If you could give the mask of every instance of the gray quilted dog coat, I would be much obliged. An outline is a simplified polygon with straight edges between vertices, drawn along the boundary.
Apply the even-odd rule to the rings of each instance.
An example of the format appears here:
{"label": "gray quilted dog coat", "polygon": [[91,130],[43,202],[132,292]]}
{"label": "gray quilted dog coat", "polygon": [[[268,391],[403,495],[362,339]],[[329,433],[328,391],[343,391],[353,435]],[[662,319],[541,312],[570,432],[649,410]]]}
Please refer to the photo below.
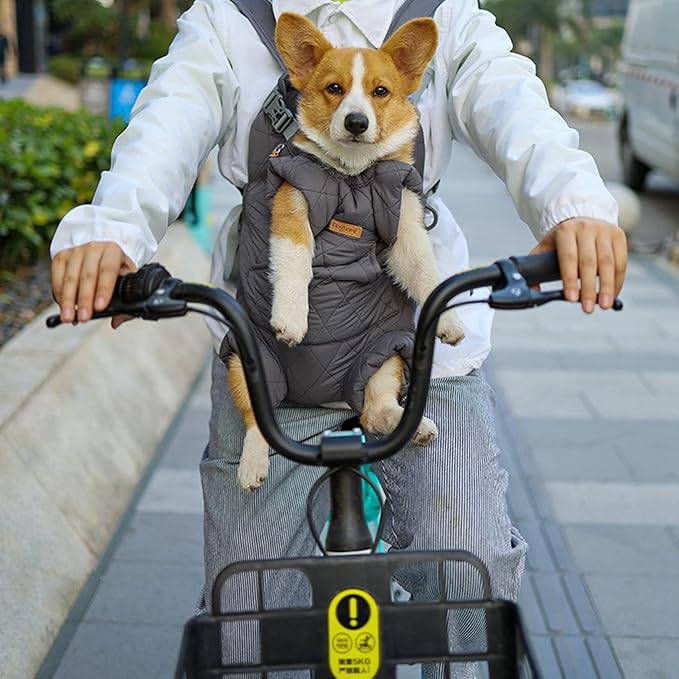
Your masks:
{"label": "gray quilted dog coat", "polygon": [[[245,193],[237,262],[239,273],[238,301],[244,306],[254,326],[265,367],[265,373],[274,407],[285,398],[300,404],[317,404],[344,400],[358,412],[362,409],[365,384],[387,358],[399,353],[409,365],[414,343],[414,302],[396,285],[387,273],[387,248],[396,240],[403,187],[421,194],[421,181],[415,167],[396,161],[380,161],[357,176],[344,175],[288,143],[278,157],[269,157],[266,191],[253,192],[248,186]],[[269,277],[269,252],[271,199],[284,180],[302,191],[309,206],[309,219],[315,242],[312,279],[309,286],[308,331],[301,344],[291,348],[276,339],[270,324],[273,292]],[[224,361],[237,347],[233,333],[227,333],[219,355]]]}

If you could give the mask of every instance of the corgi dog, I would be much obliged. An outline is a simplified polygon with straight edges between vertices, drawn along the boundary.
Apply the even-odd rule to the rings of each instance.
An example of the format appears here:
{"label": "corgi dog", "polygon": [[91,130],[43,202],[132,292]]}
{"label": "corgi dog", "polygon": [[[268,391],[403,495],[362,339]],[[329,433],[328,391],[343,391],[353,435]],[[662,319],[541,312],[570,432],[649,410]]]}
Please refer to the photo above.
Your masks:
{"label": "corgi dog", "polygon": [[[299,129],[292,143],[305,157],[315,159],[337,177],[357,177],[381,161],[395,161],[401,167],[412,165],[419,120],[415,106],[407,98],[418,89],[421,78],[437,47],[438,33],[435,22],[429,18],[414,19],[402,25],[380,49],[334,48],[312,22],[298,14],[284,13],[278,19],[275,43],[289,71],[290,82],[300,94],[297,114]],[[283,353],[304,344],[309,328],[309,292],[314,273],[315,234],[310,223],[310,203],[303,191],[284,180],[272,195],[268,279],[271,289],[269,330]],[[400,212],[395,217],[395,236],[385,252],[385,273],[389,285],[414,306],[421,305],[440,282],[424,221],[422,196],[411,188],[398,186]],[[386,434],[394,430],[403,412],[399,399],[407,367],[400,353],[393,353],[376,368],[363,384],[362,403],[358,407],[362,427],[369,433]],[[238,480],[243,489],[254,490],[262,485],[268,473],[269,448],[257,426],[249,398],[241,360],[235,351],[228,359],[228,380],[233,399],[245,423],[246,435],[238,472]],[[440,317],[436,335],[444,342],[455,345],[464,338],[464,329],[456,313],[450,309]],[[437,434],[436,424],[424,417],[413,441],[420,446],[430,443]],[[362,227],[331,220],[338,234],[360,242]],[[330,397],[315,404],[335,401]]]}

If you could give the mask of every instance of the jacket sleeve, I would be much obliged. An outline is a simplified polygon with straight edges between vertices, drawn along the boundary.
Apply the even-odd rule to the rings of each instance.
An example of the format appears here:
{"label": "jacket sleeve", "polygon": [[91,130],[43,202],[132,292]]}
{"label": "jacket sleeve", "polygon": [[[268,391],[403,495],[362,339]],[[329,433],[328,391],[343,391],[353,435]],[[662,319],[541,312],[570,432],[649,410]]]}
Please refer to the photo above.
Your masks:
{"label": "jacket sleeve", "polygon": [[239,87],[214,23],[213,0],[198,0],[178,21],[178,32],[167,55],[154,64],[149,81],[135,105],[129,126],[118,138],[113,146],[110,172],[103,172],[91,205],[75,207],[61,221],[51,245],[52,256],[61,250],[94,241],[110,240],[118,243],[126,254],[138,265],[147,262],[153,255],[169,224],[177,218],[193,186],[199,169],[212,149],[234,123],[234,110]]}
{"label": "jacket sleeve", "polygon": [[493,15],[478,8],[476,0],[450,0],[442,7],[444,26],[441,53],[446,64],[450,123],[455,138],[471,146],[506,184],[520,215],[539,240],[551,227],[569,218],[582,217],[594,218],[617,224],[618,216],[617,204],[605,187],[592,156],[578,148],[579,136],[549,105],[544,85],[536,76],[534,64],[528,59],[513,53],[511,40],[505,31],[497,26]]}

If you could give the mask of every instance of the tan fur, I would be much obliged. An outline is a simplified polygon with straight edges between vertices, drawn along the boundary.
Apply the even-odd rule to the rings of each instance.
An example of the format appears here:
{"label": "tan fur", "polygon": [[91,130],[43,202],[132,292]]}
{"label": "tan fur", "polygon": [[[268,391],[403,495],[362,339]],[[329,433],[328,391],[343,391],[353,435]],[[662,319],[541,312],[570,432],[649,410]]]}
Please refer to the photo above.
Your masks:
{"label": "tan fur", "polygon": [[228,366],[227,379],[233,400],[244,422],[246,430],[257,426],[248,391],[241,359],[239,355],[234,354],[229,358]]}
{"label": "tan fur", "polygon": [[[404,368],[404,362],[400,356],[396,355],[386,360],[367,382],[365,390],[363,410],[359,419],[362,426],[365,430],[373,433],[388,434],[396,428],[403,414],[403,409],[399,404],[399,396],[403,380]],[[413,439],[415,445],[427,445],[435,438],[438,432],[435,423],[424,416]]]}
{"label": "tan fur", "polygon": [[[276,44],[288,69],[291,82],[302,94],[298,110],[299,131],[294,144],[345,174],[357,175],[379,160],[390,159],[412,164],[418,125],[418,112],[407,96],[416,91],[425,68],[435,53],[439,33],[432,19],[415,19],[401,26],[380,50],[333,47],[309,20],[293,13],[282,13],[276,27]],[[308,218],[308,206],[302,193],[284,181],[274,197],[272,207],[270,270],[273,290],[271,324],[278,340],[294,347],[306,335],[308,320],[308,286],[311,280],[314,242]],[[389,255],[389,273],[420,305],[439,282],[431,246],[424,227],[423,212],[419,197],[404,189],[397,239]],[[404,411],[398,401],[404,373],[404,360],[398,355],[388,358],[367,382],[360,422],[367,431],[386,434],[396,427]],[[246,436],[238,474],[241,486],[252,491],[262,484],[268,469],[268,447],[256,425],[240,360],[236,355],[229,364],[229,383],[235,403],[245,422]],[[448,312],[439,323],[439,337],[454,344],[464,336],[455,312]],[[424,417],[413,441],[419,445],[427,445],[438,434],[434,422]],[[348,113],[361,114],[368,120],[365,130],[346,129]]]}
{"label": "tan fur", "polygon": [[308,206],[302,192],[294,188],[288,182],[283,182],[274,196],[272,203],[272,214],[271,231],[272,235],[287,239],[297,245],[304,245],[313,248],[313,238],[308,219]]}
{"label": "tan fur", "polygon": [[239,356],[235,354],[229,360],[227,377],[229,386],[235,405],[242,417],[246,428],[246,435],[237,474],[239,483],[243,489],[253,491],[259,488],[267,477],[269,465],[269,447],[257,426],[247,388],[242,362]]}

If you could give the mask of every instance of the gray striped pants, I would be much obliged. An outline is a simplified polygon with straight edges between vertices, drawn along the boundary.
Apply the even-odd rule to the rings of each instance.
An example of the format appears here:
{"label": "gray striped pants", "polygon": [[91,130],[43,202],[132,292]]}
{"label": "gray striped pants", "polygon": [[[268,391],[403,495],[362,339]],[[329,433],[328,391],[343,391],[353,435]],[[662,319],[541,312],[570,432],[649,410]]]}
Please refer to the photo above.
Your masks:
{"label": "gray striped pants", "polygon": [[[507,472],[499,466],[493,410],[494,394],[480,372],[475,370],[467,376],[433,379],[425,413],[438,425],[439,437],[427,448],[411,446],[391,458],[373,465],[386,495],[384,540],[395,549],[420,550],[466,549],[481,558],[490,572],[493,597],[517,600],[528,545],[509,521],[506,504]],[[236,471],[244,438],[244,425],[229,395],[224,364],[217,358],[212,362],[212,409],[208,455],[200,464],[205,507],[204,524],[206,581],[205,591],[210,593],[216,576],[227,565],[237,561],[310,556],[315,547],[305,516],[307,491],[323,469],[296,464],[275,453],[271,455],[269,476],[262,488],[254,493],[245,493],[237,484]],[[293,406],[284,403],[276,412],[280,427],[292,438],[303,440],[339,426],[348,416],[347,410]],[[400,576],[400,584],[418,600],[432,599],[432,580],[424,568]],[[458,599],[480,597],[479,578],[456,571],[455,582],[447,583]],[[233,587],[225,587],[223,605],[230,610],[243,610],[251,587],[235,582]],[[270,608],[290,605],[299,591],[283,581],[272,589]],[[329,510],[320,492],[315,510],[316,525],[321,525]],[[240,657],[248,652],[248,632],[239,633],[241,648],[233,651]],[[454,678],[473,676],[471,667],[454,670]],[[473,631],[458,628],[457,633],[462,642],[475,635]]]}

